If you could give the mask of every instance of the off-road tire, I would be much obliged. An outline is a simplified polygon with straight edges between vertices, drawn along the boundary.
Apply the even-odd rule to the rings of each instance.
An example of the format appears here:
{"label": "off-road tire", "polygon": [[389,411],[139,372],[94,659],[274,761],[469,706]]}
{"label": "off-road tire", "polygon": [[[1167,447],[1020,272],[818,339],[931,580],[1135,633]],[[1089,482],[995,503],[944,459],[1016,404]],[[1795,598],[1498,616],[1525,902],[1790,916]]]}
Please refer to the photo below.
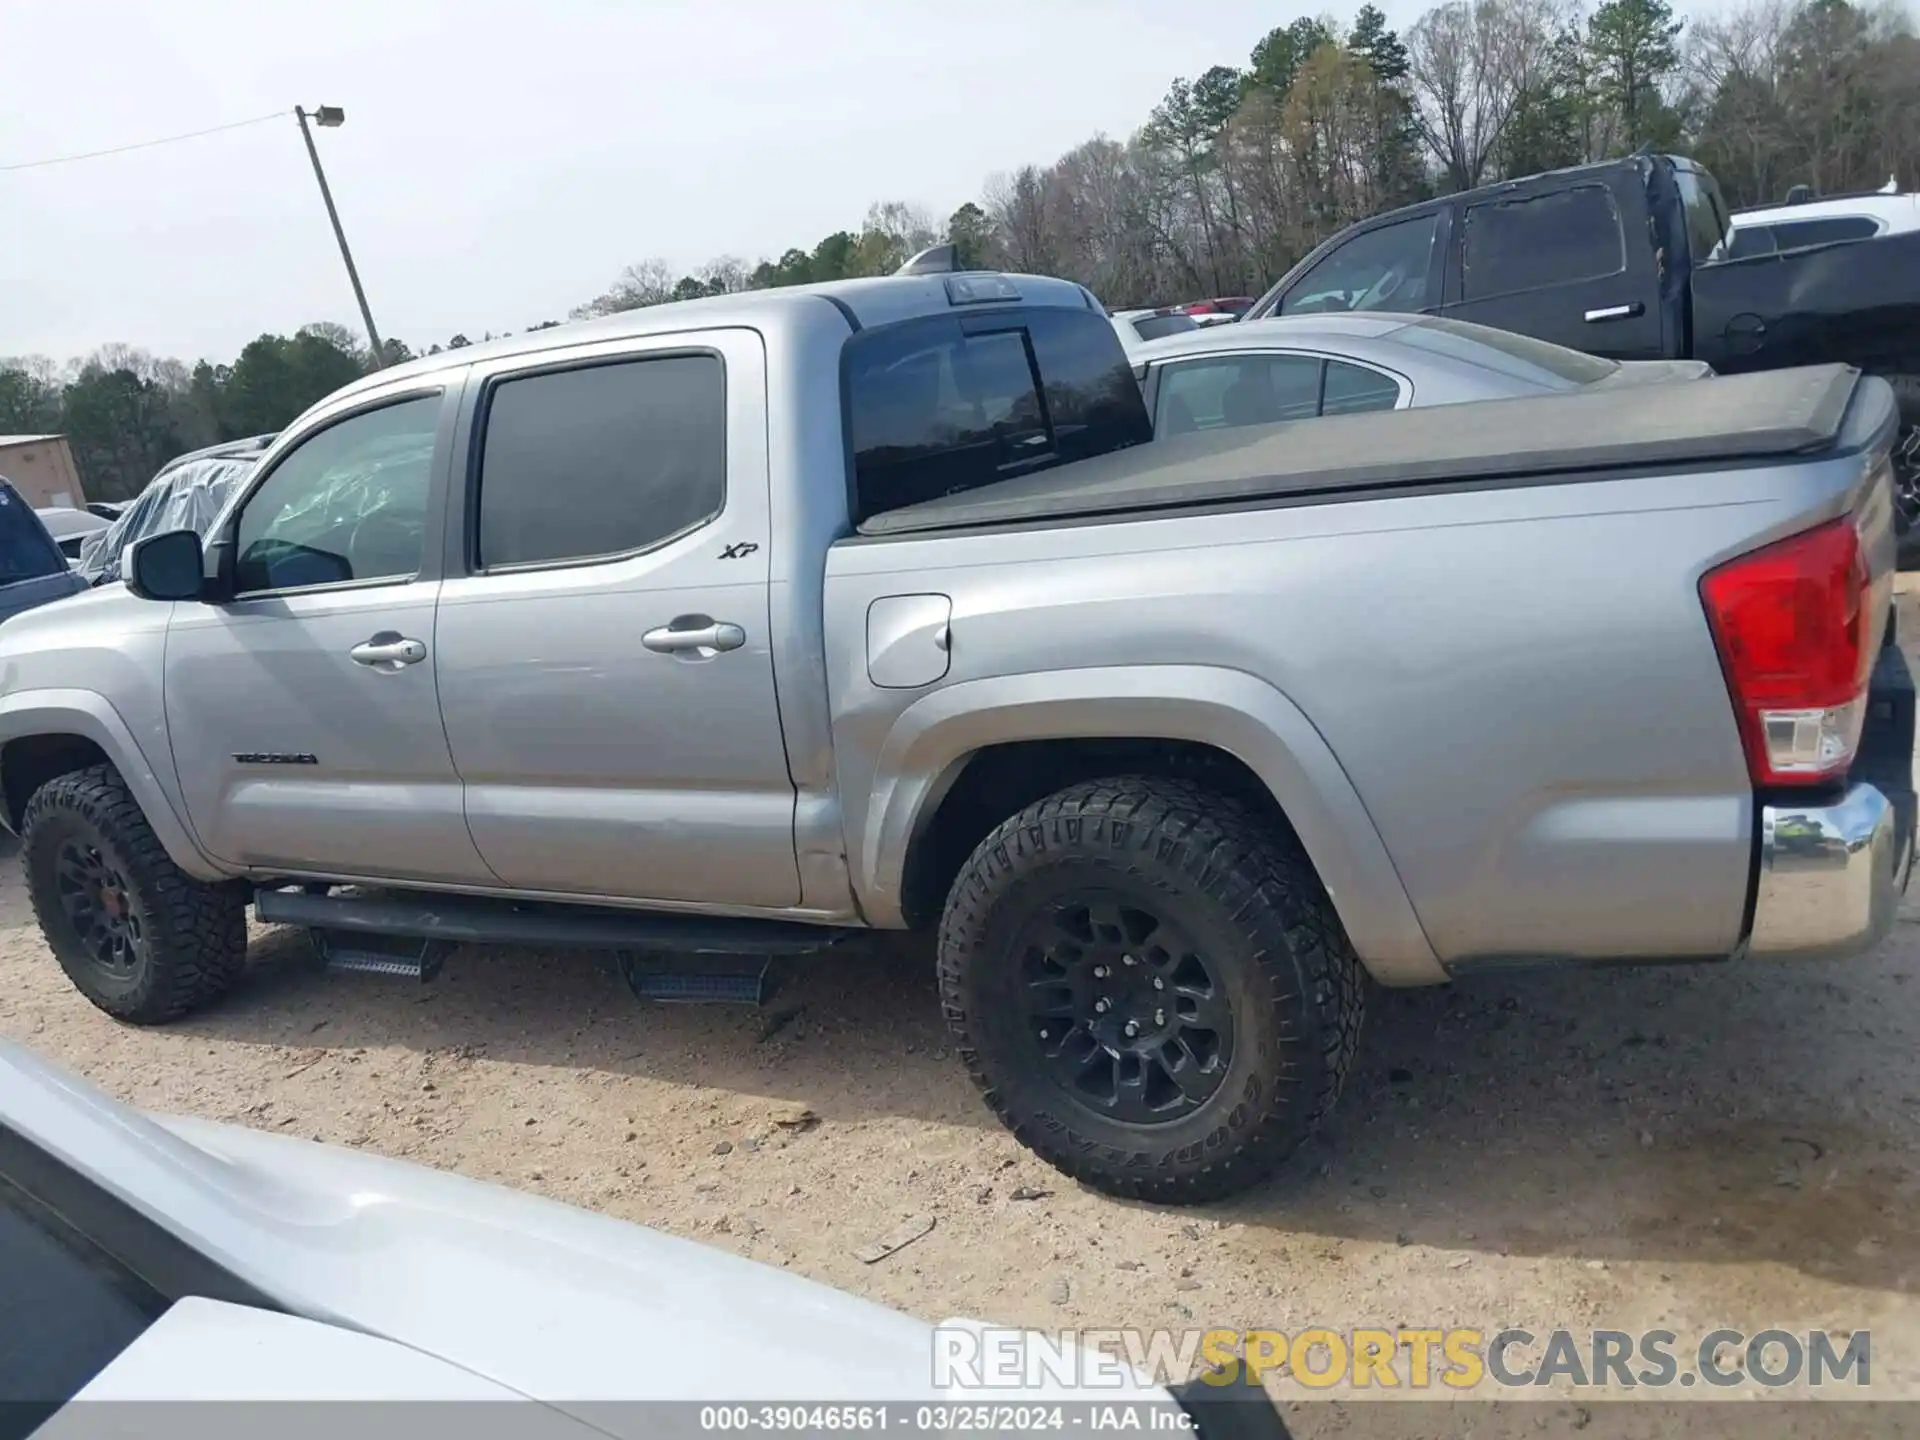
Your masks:
{"label": "off-road tire", "polygon": [[[231,888],[200,882],[181,871],[168,856],[118,772],[107,764],[57,776],[33,795],[21,823],[22,864],[34,911],[52,952],[74,984],[95,1006],[118,1019],[141,1025],[163,1024],[208,1004],[229,990],[244,968],[247,942],[244,898]],[[140,918],[145,949],[127,973],[113,973],[92,955],[60,900],[57,866],[61,846],[75,840],[95,848],[126,882],[125,896]]]}
{"label": "off-road tire", "polygon": [[[1098,780],[1062,790],[1005,821],[977,846],[951,888],[939,930],[938,971],[944,1013],[970,1076],[989,1105],[1022,1143],[1061,1171],[1109,1195],[1172,1203],[1199,1203],[1236,1193],[1261,1179],[1305,1141],[1332,1109],[1356,1050],[1368,981],[1311,863],[1292,837],[1221,794],[1185,780],[1134,776]],[[1013,943],[1035,913],[1088,885],[1152,896],[1206,951],[1232,1012],[1231,1057],[1218,1090],[1187,1115],[1160,1123],[1123,1124],[1076,1098],[1047,1071]]]}

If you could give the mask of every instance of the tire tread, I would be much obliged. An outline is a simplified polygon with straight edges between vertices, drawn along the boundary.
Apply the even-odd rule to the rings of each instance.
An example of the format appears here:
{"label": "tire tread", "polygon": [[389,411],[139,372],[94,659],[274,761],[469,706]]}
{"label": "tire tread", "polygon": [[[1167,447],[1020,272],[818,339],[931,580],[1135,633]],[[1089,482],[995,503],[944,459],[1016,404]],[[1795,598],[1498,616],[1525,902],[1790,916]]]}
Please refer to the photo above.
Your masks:
{"label": "tire tread", "polygon": [[[201,882],[181,871],[166,852],[121,776],[111,765],[98,765],[55,777],[33,795],[21,823],[23,866],[35,915],[57,958],[89,1000],[114,1017],[141,1025],[165,1024],[212,1002],[230,990],[245,966],[247,941],[244,900],[228,887]],[[150,982],[135,999],[121,1000],[94,994],[56,939],[69,927],[50,886],[38,882],[34,873],[34,831],[50,816],[63,811],[78,815],[108,836],[119,851],[130,881],[139,888],[149,924]]]}
{"label": "tire tread", "polygon": [[[1367,979],[1323,887],[1297,840],[1230,798],[1189,780],[1135,775],[1091,781],[1057,792],[1004,821],[980,843],[952,886],[941,924],[938,966],[943,1008],[972,1083],[1016,1138],[1057,1168],[1109,1194],[1176,1203],[1199,1203],[1237,1192],[1270,1171],[1322,1123],[1334,1105],[1358,1048]],[[1308,1076],[1313,1088],[1303,1108],[1287,1085],[1264,1087],[1265,1110],[1246,1127],[1244,1143],[1193,1168],[1163,1174],[1113,1168],[1014,1110],[983,1066],[963,1001],[965,968],[979,960],[967,938],[981,935],[995,885],[1049,849],[1091,845],[1130,857],[1147,855],[1222,907],[1255,944],[1254,955],[1276,1006],[1289,1002],[1300,984],[1320,1043]]]}

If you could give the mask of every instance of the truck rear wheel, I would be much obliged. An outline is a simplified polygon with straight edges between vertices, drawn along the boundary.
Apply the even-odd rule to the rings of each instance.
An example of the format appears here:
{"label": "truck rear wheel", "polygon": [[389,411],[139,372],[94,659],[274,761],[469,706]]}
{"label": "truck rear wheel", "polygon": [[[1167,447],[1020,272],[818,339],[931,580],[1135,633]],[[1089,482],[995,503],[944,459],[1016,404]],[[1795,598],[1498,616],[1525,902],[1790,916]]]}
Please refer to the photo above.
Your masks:
{"label": "truck rear wheel", "polygon": [[57,777],[33,795],[21,823],[23,867],[36,917],[56,959],[82,994],[107,1014],[139,1025],[169,1022],[217,998],[231,987],[244,966],[246,950],[245,903],[237,893],[192,879],[172,863],[119,774],[104,764]]}
{"label": "truck rear wheel", "polygon": [[1298,847],[1227,797],[1180,780],[1126,777],[1075,785],[1006,820],[976,848],[951,889],[940,929],[939,976],[945,1013],[969,1073],[989,1104],[1022,1143],[1063,1172],[1111,1195],[1183,1204],[1224,1197],[1257,1181],[1302,1143],[1331,1109],[1356,1052],[1366,979],[1313,868]]}

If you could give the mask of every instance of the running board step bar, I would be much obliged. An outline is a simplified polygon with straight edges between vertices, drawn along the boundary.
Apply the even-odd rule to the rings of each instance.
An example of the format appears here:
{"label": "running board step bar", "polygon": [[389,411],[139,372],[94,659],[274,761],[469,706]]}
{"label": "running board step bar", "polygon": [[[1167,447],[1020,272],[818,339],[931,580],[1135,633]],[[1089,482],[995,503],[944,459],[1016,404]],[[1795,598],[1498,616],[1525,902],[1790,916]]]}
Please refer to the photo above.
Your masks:
{"label": "running board step bar", "polygon": [[865,933],[857,930],[776,920],[701,916],[406,892],[372,892],[340,897],[297,890],[258,890],[254,896],[256,914],[261,923],[303,926],[354,937],[385,936],[457,945],[484,944],[540,948],[661,952],[678,956],[773,956],[813,953]]}

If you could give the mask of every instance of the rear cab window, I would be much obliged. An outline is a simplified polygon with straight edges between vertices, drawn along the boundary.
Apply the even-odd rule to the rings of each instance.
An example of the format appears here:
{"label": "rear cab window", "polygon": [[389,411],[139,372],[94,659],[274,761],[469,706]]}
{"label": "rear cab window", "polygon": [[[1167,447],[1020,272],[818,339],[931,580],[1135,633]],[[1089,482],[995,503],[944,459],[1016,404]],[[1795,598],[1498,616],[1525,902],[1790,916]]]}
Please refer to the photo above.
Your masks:
{"label": "rear cab window", "polygon": [[856,524],[878,513],[1117,450],[1153,438],[1144,403],[1122,345],[1106,317],[1091,310],[1033,306],[922,317],[858,333],[845,344],[843,368],[853,469],[853,519]]}
{"label": "rear cab window", "polygon": [[1469,206],[1464,214],[1462,298],[1471,301],[1620,274],[1627,266],[1624,233],[1613,194],[1602,184],[1585,184],[1538,195],[1495,200]]}

